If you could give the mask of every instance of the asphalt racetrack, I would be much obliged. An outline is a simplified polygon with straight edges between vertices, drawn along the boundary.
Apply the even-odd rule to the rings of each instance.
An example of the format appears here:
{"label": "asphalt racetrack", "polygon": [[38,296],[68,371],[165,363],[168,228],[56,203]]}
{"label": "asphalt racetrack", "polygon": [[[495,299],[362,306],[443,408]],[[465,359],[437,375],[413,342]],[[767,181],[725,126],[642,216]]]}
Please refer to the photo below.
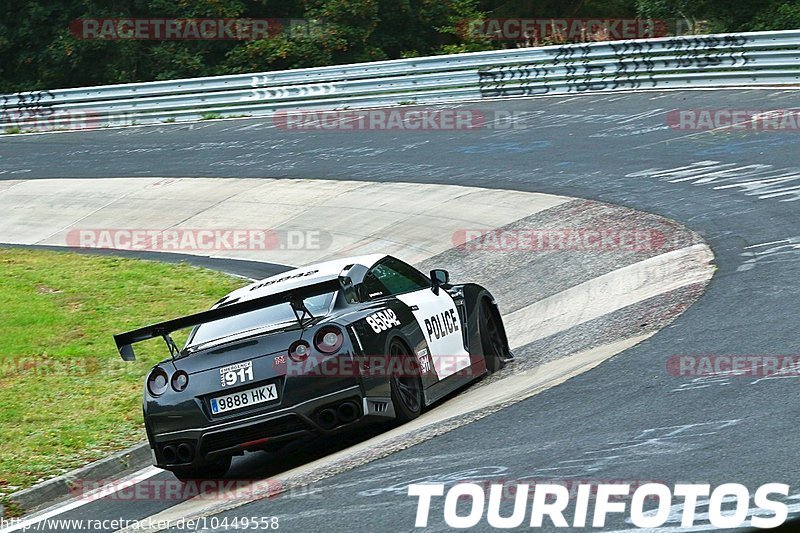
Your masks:
{"label": "asphalt racetrack", "polygon": [[[790,517],[800,513],[797,414],[800,410],[796,376],[767,378],[735,376],[695,379],[670,375],[665,364],[672,355],[796,355],[800,285],[800,156],[798,131],[680,131],[667,126],[666,113],[674,109],[783,109],[797,107],[797,91],[771,89],[632,93],[521,99],[459,105],[494,117],[498,111],[515,113],[516,125],[464,131],[282,131],[265,118],[84,132],[16,136],[0,139],[0,179],[148,177],[303,178],[458,185],[553,194],[612,203],[676,220],[701,235],[713,250],[717,271],[702,297],[672,324],[639,344],[584,374],[511,406],[396,453],[311,484],[308,490],[237,506],[219,517],[267,516],[280,518],[280,529],[292,531],[406,531],[414,529],[417,500],[406,495],[409,483],[567,479],[624,480],[631,483],[741,483],[752,490],[768,482],[790,484]],[[92,515],[141,519],[167,509],[163,502],[99,502],[64,513],[63,517]],[[431,507],[429,531],[446,530],[440,497]],[[633,528],[621,515],[609,515],[609,529]],[[679,507],[667,523],[670,531],[681,531]],[[692,531],[713,529],[707,520],[699,519]],[[270,475],[278,465],[264,465],[257,474]],[[600,323],[583,328],[582,335],[591,336]],[[231,476],[253,476],[234,469]],[[334,442],[332,450],[348,443]]]}

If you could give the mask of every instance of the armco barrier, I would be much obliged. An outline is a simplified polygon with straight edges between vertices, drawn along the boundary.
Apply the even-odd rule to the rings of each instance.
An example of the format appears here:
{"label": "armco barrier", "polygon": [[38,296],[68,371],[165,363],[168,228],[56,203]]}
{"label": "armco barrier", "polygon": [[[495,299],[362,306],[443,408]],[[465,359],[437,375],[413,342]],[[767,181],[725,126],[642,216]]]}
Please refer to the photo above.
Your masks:
{"label": "armco barrier", "polygon": [[268,115],[281,110],[304,109],[352,109],[409,103],[428,104],[488,98],[638,89],[800,84],[800,30],[679,37],[566,45],[483,52],[250,74],[19,93],[0,96],[0,128],[28,130],[63,129],[195,120],[205,117]]}

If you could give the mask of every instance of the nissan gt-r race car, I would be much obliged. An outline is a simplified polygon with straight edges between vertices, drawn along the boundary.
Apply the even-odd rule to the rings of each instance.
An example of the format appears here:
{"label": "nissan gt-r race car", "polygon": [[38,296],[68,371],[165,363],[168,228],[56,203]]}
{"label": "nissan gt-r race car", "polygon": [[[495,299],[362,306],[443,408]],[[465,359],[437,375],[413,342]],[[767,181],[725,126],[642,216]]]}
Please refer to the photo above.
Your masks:
{"label": "nissan gt-r race car", "polygon": [[[161,336],[169,347],[170,357],[153,368],[145,380],[143,407],[146,430],[156,466],[172,471],[179,479],[220,477],[229,469],[232,456],[251,450],[273,449],[296,439],[308,438],[387,419],[412,420],[433,403],[469,383],[501,368],[511,355],[501,317],[492,295],[482,286],[470,283],[451,286],[447,270],[432,270],[429,277],[392,256],[373,255],[319,263],[258,281],[226,295],[209,310],[114,336],[123,360],[134,360],[133,343]],[[183,349],[178,349],[170,334],[183,328],[193,328]]]}

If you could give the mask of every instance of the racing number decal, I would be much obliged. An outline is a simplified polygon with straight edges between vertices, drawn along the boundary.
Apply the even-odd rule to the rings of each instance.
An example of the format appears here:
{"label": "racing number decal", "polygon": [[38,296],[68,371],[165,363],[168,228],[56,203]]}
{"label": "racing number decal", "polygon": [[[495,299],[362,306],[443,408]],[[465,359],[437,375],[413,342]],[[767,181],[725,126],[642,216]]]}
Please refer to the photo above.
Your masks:
{"label": "racing number decal", "polygon": [[252,361],[247,361],[220,368],[220,379],[222,387],[231,386],[253,380],[254,377],[252,365]]}
{"label": "racing number decal", "polygon": [[392,309],[386,309],[367,316],[365,320],[376,334],[387,330],[392,327],[401,325],[401,323]]}
{"label": "racing number decal", "polygon": [[431,290],[427,288],[422,290],[396,296],[399,300],[410,307],[425,337],[437,376],[443,379],[471,365],[469,354],[464,347],[460,320],[452,297],[445,290],[440,290],[438,296]]}

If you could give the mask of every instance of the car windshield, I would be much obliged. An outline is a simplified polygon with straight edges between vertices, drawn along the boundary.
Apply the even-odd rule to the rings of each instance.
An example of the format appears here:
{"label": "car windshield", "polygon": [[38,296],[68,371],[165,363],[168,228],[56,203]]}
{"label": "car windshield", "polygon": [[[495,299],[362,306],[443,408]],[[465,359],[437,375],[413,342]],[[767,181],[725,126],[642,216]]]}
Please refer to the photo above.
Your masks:
{"label": "car windshield", "polygon": [[[239,315],[214,321],[198,326],[190,336],[185,348],[189,349],[211,341],[265,328],[270,326],[296,322],[296,317],[289,303],[282,303],[277,305],[255,310]],[[304,301],[306,308],[315,316],[326,314],[329,310],[336,294],[336,291],[308,297]]]}

